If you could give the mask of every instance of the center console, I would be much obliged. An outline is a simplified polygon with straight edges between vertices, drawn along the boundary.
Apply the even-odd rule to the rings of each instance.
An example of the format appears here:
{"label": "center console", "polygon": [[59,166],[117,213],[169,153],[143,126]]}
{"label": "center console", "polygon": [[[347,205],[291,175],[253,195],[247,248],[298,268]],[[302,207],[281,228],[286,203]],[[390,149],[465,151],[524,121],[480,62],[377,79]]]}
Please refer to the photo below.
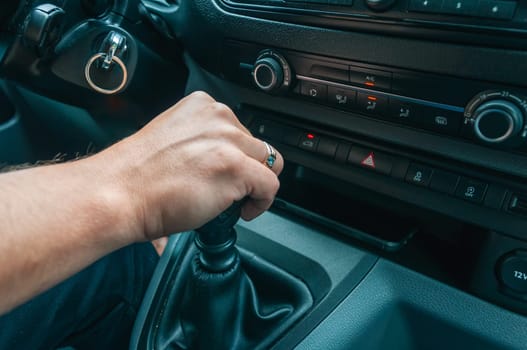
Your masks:
{"label": "center console", "polygon": [[[521,323],[527,310],[527,85],[524,78],[527,71],[527,2],[510,0],[194,0],[175,6],[145,5],[145,10],[172,30],[189,51],[185,60],[191,71],[187,91],[204,90],[231,107],[254,135],[273,144],[284,156],[286,164],[274,210],[250,228],[257,233],[290,248],[302,241],[294,232],[284,231],[271,239],[273,229],[289,221],[317,229],[317,236],[305,236],[306,243],[315,246],[334,239],[379,258],[360,284],[348,288],[349,296],[340,298],[342,304],[307,336],[293,327],[300,348],[322,348],[330,342],[323,334],[334,330],[346,345],[333,343],[329,348],[384,348],[402,334],[400,349],[439,348],[453,345],[437,337],[432,345],[412,330],[422,328],[417,319],[442,334],[450,334],[467,348],[522,348],[512,343],[499,345],[493,339],[508,341],[507,330],[480,323],[488,317],[506,321],[511,317]],[[375,345],[360,335],[375,328],[382,329]],[[334,248],[335,260],[321,266],[326,271],[346,263],[337,259],[340,250]],[[318,262],[313,249],[301,253]],[[377,319],[379,309],[392,316]],[[470,305],[483,313],[463,309]],[[332,283],[327,298],[338,285]],[[367,301],[372,294],[379,304]],[[288,263],[279,266],[287,271]]]}

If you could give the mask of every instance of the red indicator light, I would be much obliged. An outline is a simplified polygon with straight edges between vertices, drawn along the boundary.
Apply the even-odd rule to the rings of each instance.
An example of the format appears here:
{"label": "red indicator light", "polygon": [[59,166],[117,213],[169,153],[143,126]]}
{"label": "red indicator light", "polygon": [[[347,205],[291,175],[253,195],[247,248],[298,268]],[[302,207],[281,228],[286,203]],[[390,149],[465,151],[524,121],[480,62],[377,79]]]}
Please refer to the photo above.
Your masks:
{"label": "red indicator light", "polygon": [[368,96],[367,99],[371,101],[376,101],[377,99],[377,97],[372,96]]}
{"label": "red indicator light", "polygon": [[375,85],[375,83],[371,82],[365,82],[366,87],[367,86],[374,87]]}
{"label": "red indicator light", "polygon": [[314,139],[315,138],[314,134],[309,133],[309,134],[306,135],[308,139]]}

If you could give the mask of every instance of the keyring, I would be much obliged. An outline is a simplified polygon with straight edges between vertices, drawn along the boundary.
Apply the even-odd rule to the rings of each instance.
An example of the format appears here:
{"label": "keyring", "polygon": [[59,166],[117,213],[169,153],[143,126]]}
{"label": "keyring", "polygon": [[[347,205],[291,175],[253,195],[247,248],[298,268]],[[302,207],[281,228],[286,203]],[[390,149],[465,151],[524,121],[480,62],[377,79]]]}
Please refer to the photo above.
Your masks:
{"label": "keyring", "polygon": [[95,61],[101,58],[105,59],[107,55],[104,53],[97,53],[89,59],[85,67],[85,76],[86,80],[91,88],[100,93],[105,94],[113,94],[118,92],[123,89],[127,81],[127,77],[128,75],[126,66],[120,58],[116,56],[112,56],[112,62],[117,63],[123,72],[123,77],[122,81],[118,87],[114,89],[105,89],[98,86],[93,82],[90,75],[90,71],[91,67]]}

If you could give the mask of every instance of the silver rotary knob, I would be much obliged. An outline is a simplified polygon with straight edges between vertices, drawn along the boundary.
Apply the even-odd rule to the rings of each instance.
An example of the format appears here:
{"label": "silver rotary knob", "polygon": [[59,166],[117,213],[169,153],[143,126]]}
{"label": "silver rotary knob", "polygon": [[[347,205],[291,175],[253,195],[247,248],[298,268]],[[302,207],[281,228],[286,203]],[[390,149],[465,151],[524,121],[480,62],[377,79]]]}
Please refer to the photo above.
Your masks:
{"label": "silver rotary knob", "polygon": [[252,75],[255,85],[261,90],[270,93],[277,93],[285,91],[288,89],[291,83],[292,75],[290,67],[284,57],[275,51],[271,50],[263,50],[259,55],[253,66]]}
{"label": "silver rotary knob", "polygon": [[527,138],[527,99],[519,94],[512,93],[508,91],[494,90],[487,90],[477,95],[470,101],[465,109],[464,118],[465,131],[474,138],[485,144],[503,148],[515,148],[524,144]]}
{"label": "silver rotary knob", "polygon": [[474,118],[474,130],[477,137],[483,141],[490,143],[501,143],[516,135],[522,129],[524,122],[524,117],[520,109],[514,103],[504,100],[493,100],[483,104],[475,111]]}
{"label": "silver rotary knob", "polygon": [[274,58],[270,57],[266,57],[256,61],[253,72],[253,78],[256,85],[263,91],[270,92],[280,87],[283,81],[283,70],[280,64]]}

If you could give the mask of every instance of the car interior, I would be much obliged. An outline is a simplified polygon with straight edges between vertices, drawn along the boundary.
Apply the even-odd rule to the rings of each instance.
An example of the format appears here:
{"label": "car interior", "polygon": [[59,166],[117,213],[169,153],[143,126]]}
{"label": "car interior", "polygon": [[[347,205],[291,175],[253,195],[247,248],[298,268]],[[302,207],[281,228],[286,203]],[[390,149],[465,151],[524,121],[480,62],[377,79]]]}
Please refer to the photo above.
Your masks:
{"label": "car interior", "polygon": [[[149,120],[193,91],[204,91],[231,108],[253,135],[272,144],[286,159],[280,189],[271,209],[251,222],[238,221],[240,202],[197,231],[171,235],[145,296],[130,339],[130,349],[527,349],[527,0],[5,0],[0,2],[0,164],[13,165],[60,158],[66,160],[97,152],[143,127]],[[197,264],[207,273],[195,272]]]}

